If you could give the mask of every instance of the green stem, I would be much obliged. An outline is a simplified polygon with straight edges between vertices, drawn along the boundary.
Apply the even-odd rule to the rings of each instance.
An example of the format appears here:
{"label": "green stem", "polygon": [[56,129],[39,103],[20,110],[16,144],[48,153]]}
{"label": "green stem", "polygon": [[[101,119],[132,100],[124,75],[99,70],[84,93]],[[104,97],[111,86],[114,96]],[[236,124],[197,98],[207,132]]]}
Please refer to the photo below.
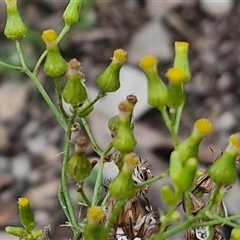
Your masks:
{"label": "green stem", "polygon": [[86,119],[85,118],[81,118],[81,121],[90,140],[93,148],[96,153],[100,156],[102,155],[102,151],[100,147],[98,145],[92,133],[89,125]]}
{"label": "green stem", "polygon": [[95,104],[99,99],[103,98],[106,94],[102,92],[98,92],[100,93],[95,97],[95,99],[85,106],[83,108],[79,108],[78,113],[78,115],[81,115],[82,111],[83,112]]}
{"label": "green stem", "polygon": [[11,69],[16,70],[21,72],[22,71],[22,67],[17,66],[5,63],[6,62],[0,61],[0,66]]}
{"label": "green stem", "polygon": [[54,79],[55,83],[55,91],[57,98],[58,105],[60,110],[63,115],[64,118],[67,119],[69,118],[69,116],[65,111],[63,107],[62,100],[62,93],[61,88],[59,83],[60,79],[58,78],[56,78]]}
{"label": "green stem", "polygon": [[72,228],[74,232],[74,235],[79,235],[77,234],[76,233],[76,229],[78,229],[78,225],[77,221],[73,208],[69,194],[68,189],[66,171],[66,165],[69,158],[69,152],[70,148],[71,136],[72,133],[71,128],[74,122],[76,115],[77,114],[73,114],[70,118],[68,122],[67,129],[65,133],[65,143],[63,160],[62,164],[61,175],[61,187],[62,193],[64,197],[66,203],[66,207],[68,210],[70,219],[69,220],[71,224]]}
{"label": "green stem", "polygon": [[147,185],[149,185],[167,176],[168,176],[169,172],[169,170],[167,170],[165,171],[159,175],[145,181],[141,183],[137,184],[137,188],[141,188]]}
{"label": "green stem", "polygon": [[82,198],[84,201],[88,206],[89,208],[91,205],[91,204],[85,193],[84,188],[84,183],[82,183],[80,184],[81,188],[80,193],[82,197]]}
{"label": "green stem", "polygon": [[180,124],[182,116],[182,112],[184,107],[184,104],[183,104],[178,108],[177,108],[175,117],[174,130],[175,133],[178,134]]}
{"label": "green stem", "polygon": [[47,93],[38,79],[29,69],[26,65],[21,48],[20,43],[21,42],[16,41],[16,47],[19,58],[23,68],[22,69],[22,70],[32,81],[35,85],[50,108],[54,114],[59,123],[64,130],[66,130],[67,125],[65,120],[62,115],[55,106],[54,104]]}
{"label": "green stem", "polygon": [[101,194],[101,190],[103,182],[103,175],[104,161],[104,157],[108,154],[112,147],[112,144],[109,144],[109,145],[102,154],[99,163],[99,167],[96,179],[92,201],[92,206],[94,206],[98,204]]}
{"label": "green stem", "polygon": [[176,147],[178,144],[178,140],[177,133],[175,131],[172,120],[170,118],[167,112],[166,106],[163,107],[158,109],[160,112],[166,127],[167,127],[171,135],[173,142],[174,146]]}
{"label": "green stem", "polygon": [[185,192],[184,195],[185,209],[186,215],[188,219],[192,214],[192,206],[190,197],[190,193],[189,192]]}

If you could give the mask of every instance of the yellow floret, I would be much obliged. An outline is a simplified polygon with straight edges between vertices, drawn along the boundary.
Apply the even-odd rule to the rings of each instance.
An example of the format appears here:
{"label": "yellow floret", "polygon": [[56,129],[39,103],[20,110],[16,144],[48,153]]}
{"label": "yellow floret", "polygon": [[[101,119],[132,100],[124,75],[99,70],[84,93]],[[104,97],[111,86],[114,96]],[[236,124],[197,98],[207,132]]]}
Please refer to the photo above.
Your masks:
{"label": "yellow floret", "polygon": [[104,217],[105,216],[103,211],[102,210],[99,206],[91,206],[93,207],[89,207],[88,210],[87,215],[89,220],[97,222],[100,222]]}
{"label": "yellow floret", "polygon": [[5,0],[5,1],[7,5],[7,7],[13,7],[17,5],[17,1],[15,0]]}
{"label": "yellow floret", "polygon": [[144,57],[140,60],[139,67],[143,69],[143,70],[147,70],[153,68],[155,68],[158,62],[158,61],[155,57],[151,55],[148,55]]}
{"label": "yellow floret", "polygon": [[124,164],[128,166],[129,167],[134,167],[139,163],[139,159],[137,155],[134,153],[131,153],[127,154],[124,158]]}
{"label": "yellow floret", "polygon": [[185,74],[182,69],[173,67],[169,69],[166,75],[170,83],[174,85],[182,84],[185,80]]}
{"label": "yellow floret", "polygon": [[21,197],[23,198],[19,198],[18,201],[18,205],[21,207],[25,207],[29,205],[29,200],[25,197]]}
{"label": "yellow floret", "polygon": [[125,62],[126,62],[127,58],[127,52],[125,50],[121,49],[116,49],[113,54],[113,61],[115,61],[122,64]]}
{"label": "yellow floret", "polygon": [[189,47],[189,43],[187,42],[176,41],[175,44],[175,50],[179,52],[187,52]]}
{"label": "yellow floret", "polygon": [[200,118],[202,119],[198,119],[195,123],[194,126],[196,130],[197,130],[199,134],[203,134],[204,135],[210,133],[212,130],[212,125],[210,121],[208,120],[210,119]]}
{"label": "yellow floret", "polygon": [[229,143],[231,144],[239,150],[240,150],[240,134],[238,133],[234,134],[232,134],[229,138]]}
{"label": "yellow floret", "polygon": [[41,36],[43,41],[46,42],[52,42],[56,40],[58,36],[55,30],[51,29],[47,29],[49,30],[45,30],[42,34],[42,36]]}

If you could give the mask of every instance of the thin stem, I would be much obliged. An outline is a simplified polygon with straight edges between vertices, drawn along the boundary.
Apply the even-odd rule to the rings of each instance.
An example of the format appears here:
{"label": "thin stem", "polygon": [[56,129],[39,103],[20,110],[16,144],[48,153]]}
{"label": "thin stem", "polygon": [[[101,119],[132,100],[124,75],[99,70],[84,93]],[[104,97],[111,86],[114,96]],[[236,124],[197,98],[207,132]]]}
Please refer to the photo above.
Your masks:
{"label": "thin stem", "polygon": [[109,145],[102,154],[99,163],[99,167],[98,171],[95,185],[94,190],[92,201],[92,206],[97,205],[98,202],[100,198],[101,194],[101,186],[103,182],[103,175],[104,161],[104,157],[108,154],[112,147],[112,144],[109,144]]}
{"label": "thin stem", "polygon": [[41,55],[38,60],[35,66],[33,71],[33,75],[35,75],[36,76],[38,72],[40,66],[42,62],[46,56],[47,54],[47,50],[45,50]]}
{"label": "thin stem", "polygon": [[84,183],[82,183],[80,184],[81,188],[80,193],[82,197],[82,198],[84,201],[88,206],[89,208],[91,205],[91,204],[85,193],[84,188]]}
{"label": "thin stem", "polygon": [[29,69],[26,65],[21,48],[20,44],[17,40],[16,43],[16,47],[19,58],[21,63],[23,67],[22,70],[32,81],[35,85],[50,108],[54,114],[59,123],[64,130],[66,130],[67,125],[65,120],[62,115],[55,106],[54,104],[47,93],[38,79]]}
{"label": "thin stem", "polygon": [[70,143],[72,131],[71,130],[72,125],[73,125],[76,114],[73,114],[70,118],[68,122],[67,129],[65,133],[65,143],[63,160],[62,164],[61,175],[61,187],[62,193],[64,197],[69,214],[70,218],[69,220],[71,224],[72,228],[75,234],[75,230],[76,230],[78,225],[77,221],[73,208],[69,194],[68,189],[67,182],[66,169],[66,165],[69,157]]}
{"label": "thin stem", "polygon": [[57,43],[59,43],[70,29],[70,25],[65,24],[64,28],[62,29],[57,38]]}
{"label": "thin stem", "polygon": [[167,170],[165,171],[159,175],[145,181],[141,183],[137,184],[137,188],[141,188],[147,185],[149,185],[167,176],[168,176],[169,172],[169,170]]}
{"label": "thin stem", "polygon": [[64,118],[67,119],[69,118],[69,116],[65,111],[63,107],[62,100],[62,93],[61,88],[59,82],[60,79],[58,78],[56,78],[54,79],[55,83],[55,92],[57,97],[57,101],[58,103],[59,109],[63,115]]}
{"label": "thin stem", "polygon": [[174,129],[172,120],[170,118],[167,112],[166,106],[163,107],[158,109],[160,112],[166,127],[167,127],[171,135],[173,142],[174,146],[176,147],[178,144],[178,139],[177,134]]}
{"label": "thin stem", "polygon": [[98,92],[100,93],[95,97],[95,99],[88,104],[82,108],[79,108],[78,111],[78,115],[81,115],[82,111],[83,112],[95,104],[99,99],[103,98],[106,94],[102,92]]}
{"label": "thin stem", "polygon": [[175,119],[174,127],[174,131],[177,135],[178,133],[178,132],[181,120],[183,108],[184,108],[184,104],[183,104],[178,108],[177,109]]}
{"label": "thin stem", "polygon": [[97,143],[92,133],[89,125],[86,119],[85,118],[81,118],[81,121],[84,127],[91,142],[93,148],[96,153],[100,156],[102,155],[102,151],[98,144]]}
{"label": "thin stem", "polygon": [[2,61],[0,61],[0,66],[11,69],[16,70],[21,72],[22,71],[22,67],[9,64]]}
{"label": "thin stem", "polygon": [[191,210],[192,210],[190,195],[190,194],[189,192],[185,192],[184,195],[185,209],[186,215],[188,219],[192,214]]}

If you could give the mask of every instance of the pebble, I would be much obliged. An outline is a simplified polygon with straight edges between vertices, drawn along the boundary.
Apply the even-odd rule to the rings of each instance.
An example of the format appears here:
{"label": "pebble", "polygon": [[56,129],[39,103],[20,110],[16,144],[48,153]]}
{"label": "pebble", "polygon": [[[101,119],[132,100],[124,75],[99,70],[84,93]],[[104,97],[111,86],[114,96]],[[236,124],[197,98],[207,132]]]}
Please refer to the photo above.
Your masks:
{"label": "pebble", "polygon": [[203,11],[212,16],[215,17],[219,18],[227,16],[230,13],[234,6],[234,1],[232,0],[223,0],[225,1],[214,0],[208,1],[210,0],[200,0],[200,6]]}
{"label": "pebble", "polygon": [[233,111],[226,111],[228,112],[224,112],[223,114],[218,117],[216,125],[216,130],[225,132],[230,131],[232,127],[236,125],[236,121],[237,121],[234,116],[232,112]]}
{"label": "pebble", "polygon": [[18,113],[22,112],[21,111],[24,107],[26,103],[26,98],[28,94],[27,95],[30,86],[29,82],[15,82],[11,80],[2,83],[0,89],[0,121],[5,121],[15,119]]}
{"label": "pebble", "polygon": [[29,176],[31,169],[30,161],[27,155],[25,154],[21,154],[14,157],[10,160],[12,164],[12,170],[13,174],[17,179],[22,180],[26,179]]}
{"label": "pebble", "polygon": [[167,60],[171,59],[173,55],[173,51],[172,40],[168,32],[165,27],[161,24],[159,20],[157,21],[152,21],[147,23],[139,30],[136,33],[133,37],[128,47],[127,46],[128,56],[128,62],[132,64],[138,65],[139,62],[142,57],[146,55],[152,55],[161,60]]}

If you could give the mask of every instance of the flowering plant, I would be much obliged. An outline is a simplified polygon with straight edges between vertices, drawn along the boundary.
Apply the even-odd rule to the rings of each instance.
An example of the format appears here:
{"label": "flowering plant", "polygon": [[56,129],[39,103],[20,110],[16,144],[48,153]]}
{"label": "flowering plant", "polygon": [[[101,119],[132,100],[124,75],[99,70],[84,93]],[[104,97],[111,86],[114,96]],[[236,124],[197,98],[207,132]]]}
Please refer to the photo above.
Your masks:
{"label": "flowering plant", "polygon": [[[139,63],[139,67],[145,72],[147,83],[148,104],[159,111],[172,138],[174,147],[169,160],[169,169],[153,177],[151,173],[151,160],[141,159],[134,150],[137,144],[137,140],[134,133],[134,108],[138,101],[136,95],[129,95],[118,105],[119,113],[108,121],[108,126],[112,139],[106,149],[101,149],[91,131],[87,118],[94,109],[95,103],[108,94],[117,91],[120,87],[119,74],[122,66],[127,60],[127,52],[122,49],[115,50],[109,66],[97,77],[96,82],[100,91],[94,99],[89,99],[87,86],[84,82],[85,76],[80,70],[81,63],[76,59],[72,59],[67,63],[61,53],[58,44],[70,29],[72,25],[78,22],[82,0],[70,0],[63,14],[64,26],[59,35],[54,29],[47,29],[42,34],[42,39],[45,43],[46,49],[39,58],[32,71],[27,65],[20,43],[27,33],[27,29],[19,13],[16,0],[5,0],[7,7],[7,19],[4,33],[9,39],[14,41],[19,59],[19,66],[0,61],[0,66],[23,72],[31,79],[56,117],[65,134],[65,142],[58,196],[59,201],[67,219],[67,224],[72,230],[73,234],[72,239],[96,240],[121,239],[137,239],[160,240],[167,239],[184,230],[185,238],[189,240],[216,240],[225,239],[219,228],[223,223],[233,228],[230,239],[235,240],[240,239],[240,225],[235,221],[240,219],[240,214],[229,217],[223,202],[225,191],[237,180],[236,162],[240,148],[240,133],[232,134],[229,138],[229,144],[218,159],[202,173],[198,169],[198,152],[199,146],[204,137],[212,131],[212,125],[209,119],[202,118],[195,121],[192,131],[184,142],[179,141],[179,128],[186,97],[184,88],[191,77],[188,58],[189,42],[175,42],[175,54],[173,65],[167,72],[168,86],[163,82],[157,71],[157,59],[153,56],[144,56]],[[43,237],[51,240],[51,234],[49,226],[45,232],[41,229],[35,230],[34,215],[28,198],[23,197],[18,199],[19,217],[22,227],[7,226],[5,231],[23,240],[34,240]],[[167,211],[152,208],[147,196],[148,191],[152,183],[159,181],[167,176],[172,181],[159,189],[162,200],[166,205]],[[70,195],[68,185],[69,179],[75,180],[81,199],[81,205],[87,209],[86,216],[82,216],[81,222],[78,221]],[[52,101],[37,76],[43,63],[43,70],[47,76],[54,79],[56,95],[58,102],[57,107]],[[119,170],[118,175],[104,186],[103,168],[110,161],[114,162]],[[85,181],[92,173],[97,164],[98,168],[92,197],[85,192]],[[82,134],[75,140],[74,151],[70,156],[70,147],[72,131],[81,131],[81,127],[85,128],[86,136]],[[86,151],[89,141],[98,156],[98,160],[89,160]],[[60,82],[66,76],[68,80],[62,89]],[[69,113],[64,110],[63,101],[69,104]],[[180,214],[179,208],[181,204],[184,214]],[[220,210],[223,205],[224,212]]]}

